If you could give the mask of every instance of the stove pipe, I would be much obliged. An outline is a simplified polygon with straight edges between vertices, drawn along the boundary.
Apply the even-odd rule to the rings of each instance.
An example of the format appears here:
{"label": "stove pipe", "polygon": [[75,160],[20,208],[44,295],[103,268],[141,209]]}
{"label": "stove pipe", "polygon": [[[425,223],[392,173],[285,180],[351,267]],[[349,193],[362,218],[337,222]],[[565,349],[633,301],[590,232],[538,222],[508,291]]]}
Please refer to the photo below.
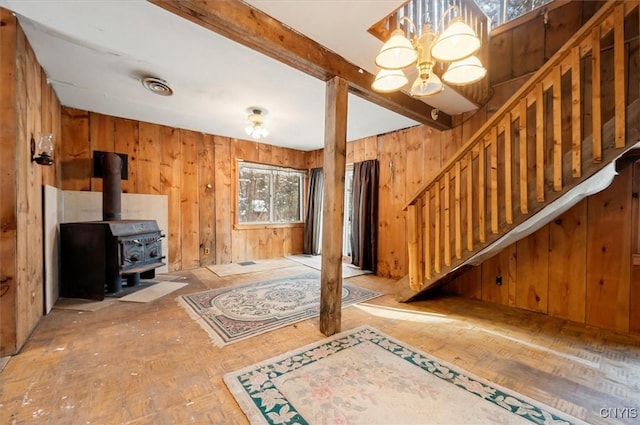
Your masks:
{"label": "stove pipe", "polygon": [[121,220],[121,178],[122,160],[117,154],[108,152],[104,154],[102,158],[103,174],[103,221],[117,220]]}

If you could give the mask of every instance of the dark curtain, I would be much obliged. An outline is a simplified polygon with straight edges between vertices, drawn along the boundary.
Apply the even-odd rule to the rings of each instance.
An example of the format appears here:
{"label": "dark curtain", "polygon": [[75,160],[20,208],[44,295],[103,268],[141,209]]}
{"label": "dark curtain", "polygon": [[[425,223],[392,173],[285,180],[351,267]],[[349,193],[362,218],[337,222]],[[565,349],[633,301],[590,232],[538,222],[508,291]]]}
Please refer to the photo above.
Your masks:
{"label": "dark curtain", "polygon": [[304,243],[303,250],[304,254],[317,255],[321,253],[322,217],[323,195],[323,172],[322,168],[313,168],[310,172],[308,202],[305,220],[304,235]]}
{"label": "dark curtain", "polygon": [[351,236],[352,246],[352,263],[364,270],[377,271],[378,208],[378,193],[379,165],[377,160],[370,160],[354,164],[352,194],[352,232]]}

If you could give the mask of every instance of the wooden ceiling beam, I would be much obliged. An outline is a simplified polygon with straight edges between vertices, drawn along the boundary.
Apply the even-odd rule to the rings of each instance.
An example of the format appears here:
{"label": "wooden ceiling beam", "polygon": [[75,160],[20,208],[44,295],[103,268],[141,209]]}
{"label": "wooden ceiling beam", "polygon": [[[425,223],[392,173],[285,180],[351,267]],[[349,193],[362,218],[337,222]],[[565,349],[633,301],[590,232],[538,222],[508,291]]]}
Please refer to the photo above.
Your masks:
{"label": "wooden ceiling beam", "polygon": [[389,94],[377,93],[370,88],[375,76],[352,64],[340,56],[261,11],[239,0],[147,0],[168,11],[252,49],[323,81],[327,81],[337,76],[348,81],[350,92],[387,109],[426,125],[442,130],[451,128],[451,116],[440,112],[436,121],[431,118],[431,112],[434,108],[421,101],[401,92]]}

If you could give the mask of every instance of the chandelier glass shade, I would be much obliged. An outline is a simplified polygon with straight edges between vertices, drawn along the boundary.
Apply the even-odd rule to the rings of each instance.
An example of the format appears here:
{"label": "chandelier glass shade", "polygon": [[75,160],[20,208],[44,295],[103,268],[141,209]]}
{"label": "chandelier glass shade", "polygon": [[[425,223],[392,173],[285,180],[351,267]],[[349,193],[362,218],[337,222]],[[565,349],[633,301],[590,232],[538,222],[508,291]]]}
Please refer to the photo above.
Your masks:
{"label": "chandelier glass shade", "polygon": [[398,69],[396,70],[383,69],[377,74],[372,86],[375,91],[383,93],[387,93],[395,91],[401,88],[407,84],[408,80],[402,71]]}
{"label": "chandelier glass shade", "polygon": [[438,76],[434,73],[430,73],[424,78],[419,76],[412,85],[410,92],[412,96],[419,97],[425,97],[434,95],[439,93],[444,90],[444,86],[442,82]]}
{"label": "chandelier glass shade", "polygon": [[406,38],[404,32],[400,29],[395,29],[392,33],[390,38],[382,47],[375,59],[376,65],[383,69],[392,70],[405,68],[411,65],[417,60],[418,56],[410,40]]}
{"label": "chandelier glass shade", "polygon": [[436,43],[432,46],[431,53],[434,58],[439,61],[448,62],[456,61],[466,57],[470,56],[480,49],[481,44],[479,39],[471,28],[463,22],[461,18],[456,18],[437,39]]}
{"label": "chandelier glass shade", "polygon": [[[389,39],[382,47],[375,59],[376,64],[380,69],[372,85],[373,90],[385,93],[401,89],[409,82],[402,70],[415,64],[418,70],[418,76],[411,86],[410,95],[417,97],[425,97],[437,94],[444,90],[444,85],[440,79],[433,71],[437,62],[450,63],[442,78],[446,82],[453,85],[464,85],[476,82],[483,78],[486,74],[486,70],[478,58],[474,54],[481,48],[481,42],[473,29],[463,22],[461,16],[453,19],[446,29],[440,35],[436,34],[430,24],[424,24],[420,36],[409,40],[403,30],[399,28],[393,31]],[[442,14],[441,21],[452,11],[457,11],[457,6],[452,5]],[[414,21],[405,16],[398,23],[408,22],[416,34]]]}
{"label": "chandelier glass shade", "polygon": [[485,77],[487,71],[482,65],[479,59],[475,56],[470,56],[462,60],[451,63],[443,77],[447,83],[454,85],[460,85],[469,84],[480,80]]}
{"label": "chandelier glass shade", "polygon": [[258,107],[251,107],[247,109],[248,114],[248,123],[245,129],[246,134],[252,138],[257,140],[263,138],[267,137],[269,133],[268,129],[264,126],[264,116],[268,113],[265,109]]}

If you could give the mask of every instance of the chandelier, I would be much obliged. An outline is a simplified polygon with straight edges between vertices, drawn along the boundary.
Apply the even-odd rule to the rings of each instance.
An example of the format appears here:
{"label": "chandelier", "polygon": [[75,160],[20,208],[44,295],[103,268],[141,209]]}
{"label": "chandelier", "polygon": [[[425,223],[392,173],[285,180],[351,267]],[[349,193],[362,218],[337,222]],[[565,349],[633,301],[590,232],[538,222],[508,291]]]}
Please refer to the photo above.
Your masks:
{"label": "chandelier", "polygon": [[252,138],[257,140],[263,138],[267,137],[269,133],[268,129],[264,126],[264,117],[268,112],[263,108],[254,106],[247,108],[248,118],[248,123],[245,129],[246,134]]}
{"label": "chandelier", "polygon": [[[444,85],[440,78],[433,71],[437,61],[450,64],[442,76],[442,80],[451,85],[464,85],[476,82],[484,78],[487,72],[481,62],[474,54],[479,50],[481,43],[474,30],[462,21],[462,16],[454,18],[441,34],[436,34],[429,23],[424,24],[420,35],[409,40],[401,28],[394,30],[389,38],[384,44],[375,59],[376,64],[380,69],[372,85],[373,90],[384,93],[392,92],[402,88],[409,82],[402,69],[415,64],[418,70],[418,76],[411,86],[410,95],[417,97],[425,97],[437,94],[444,90]],[[412,26],[413,33],[417,34],[416,27],[411,19],[405,16],[399,20],[399,27],[404,21]],[[457,5],[451,5],[442,15],[440,22],[451,12],[458,12]]]}

